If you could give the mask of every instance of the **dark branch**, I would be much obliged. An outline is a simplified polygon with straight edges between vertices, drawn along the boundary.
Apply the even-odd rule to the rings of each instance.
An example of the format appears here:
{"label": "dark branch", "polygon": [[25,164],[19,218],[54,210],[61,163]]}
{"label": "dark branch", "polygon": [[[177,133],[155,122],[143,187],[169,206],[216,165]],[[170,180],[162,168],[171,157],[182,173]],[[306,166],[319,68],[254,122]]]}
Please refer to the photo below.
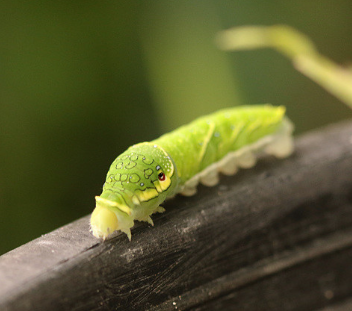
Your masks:
{"label": "dark branch", "polygon": [[89,232],[88,216],[39,238],[0,257],[0,310],[9,310],[220,310],[315,310],[330,306],[331,310],[346,310],[351,306],[352,284],[352,205],[352,123],[346,123],[309,134],[297,140],[297,147],[294,155],[284,160],[278,160],[270,157],[262,158],[254,169],[241,171],[233,177],[222,176],[219,185],[209,188],[201,186],[197,195],[189,198],[179,196],[165,203],[166,213],[153,216],[155,228],[143,223],[132,230],[132,242],[123,234],[103,243],[95,239]]}

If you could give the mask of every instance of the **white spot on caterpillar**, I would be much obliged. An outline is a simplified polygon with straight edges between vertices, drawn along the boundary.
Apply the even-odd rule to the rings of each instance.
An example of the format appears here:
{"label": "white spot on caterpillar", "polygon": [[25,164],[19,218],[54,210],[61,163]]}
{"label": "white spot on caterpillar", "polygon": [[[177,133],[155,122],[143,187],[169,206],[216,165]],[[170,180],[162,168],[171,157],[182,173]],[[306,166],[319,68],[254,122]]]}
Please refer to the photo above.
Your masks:
{"label": "white spot on caterpillar", "polygon": [[220,133],[219,132],[215,132],[214,135],[215,137],[219,137],[220,135]]}

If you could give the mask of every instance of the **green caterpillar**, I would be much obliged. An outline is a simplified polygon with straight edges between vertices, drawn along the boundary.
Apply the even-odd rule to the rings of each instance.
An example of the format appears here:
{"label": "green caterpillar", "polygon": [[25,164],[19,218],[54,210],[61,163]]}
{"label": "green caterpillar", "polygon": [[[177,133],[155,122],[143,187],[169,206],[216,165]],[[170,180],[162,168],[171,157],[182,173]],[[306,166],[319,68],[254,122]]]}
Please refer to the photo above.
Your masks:
{"label": "green caterpillar", "polygon": [[212,186],[218,183],[218,172],[228,175],[236,173],[238,167],[247,168],[252,167],[256,161],[255,153],[262,151],[280,158],[290,155],[293,149],[292,136],[293,126],[285,115],[285,108],[281,106],[277,107],[269,105],[260,105],[256,106],[244,106],[223,110],[207,116],[202,117],[153,141],[140,143],[132,146],[114,160],[107,175],[102,194],[96,197],[96,207],[91,216],[91,226],[94,236],[104,239],[111,236],[115,231],[120,230],[126,234],[131,240],[131,230],[135,220],[148,222],[153,225],[151,214],[165,211],[160,205],[166,198],[171,197],[178,193],[185,195],[192,195],[196,193],[196,186],[200,182],[207,186]]}

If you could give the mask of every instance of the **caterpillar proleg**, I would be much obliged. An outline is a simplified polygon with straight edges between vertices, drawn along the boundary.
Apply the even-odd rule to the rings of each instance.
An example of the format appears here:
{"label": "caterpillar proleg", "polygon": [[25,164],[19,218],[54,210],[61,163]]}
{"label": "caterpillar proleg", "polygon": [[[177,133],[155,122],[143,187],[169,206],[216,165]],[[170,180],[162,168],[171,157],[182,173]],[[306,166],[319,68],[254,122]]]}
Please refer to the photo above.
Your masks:
{"label": "caterpillar proleg", "polygon": [[185,195],[194,195],[199,182],[207,186],[217,185],[219,172],[228,175],[235,174],[238,168],[250,168],[256,164],[256,154],[260,151],[282,158],[291,155],[293,148],[292,137],[293,125],[285,115],[285,110],[283,106],[276,107],[269,105],[258,105],[256,106],[243,106],[219,111],[213,114],[198,118],[194,121],[160,137],[154,141],[140,143],[132,146],[114,160],[109,169],[101,196],[96,196],[96,206],[91,217],[91,228],[94,236],[105,239],[109,237],[117,230],[124,232],[131,240],[131,230],[135,220],[153,223],[150,216],[154,213],[165,211],[160,205],[166,198],[171,197],[178,193]]}

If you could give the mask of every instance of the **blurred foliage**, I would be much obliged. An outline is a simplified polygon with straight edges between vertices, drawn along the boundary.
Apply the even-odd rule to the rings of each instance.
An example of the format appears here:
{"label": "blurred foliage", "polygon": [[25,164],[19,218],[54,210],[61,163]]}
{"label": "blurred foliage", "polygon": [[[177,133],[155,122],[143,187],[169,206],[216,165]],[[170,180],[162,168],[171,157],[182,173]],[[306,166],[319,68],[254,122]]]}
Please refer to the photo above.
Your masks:
{"label": "blurred foliage", "polygon": [[351,59],[352,2],[348,0],[288,1],[209,0],[147,1],[32,1],[5,1],[0,6],[0,219],[0,254],[91,212],[94,206],[94,196],[99,194],[109,166],[113,159],[131,144],[152,139],[163,133],[206,113],[241,103],[270,103],[287,105],[290,118],[296,123],[298,133],[351,116],[351,112],[339,101],[293,69],[289,61],[272,51],[266,50],[237,53],[226,53],[216,49],[214,38],[217,31],[234,26],[257,24],[268,25],[282,23],[295,27],[312,38],[321,52],[337,62],[344,63]]}
{"label": "blurred foliage", "polygon": [[322,87],[352,109],[352,68],[349,66],[342,66],[337,64],[317,51],[313,43],[306,35],[287,25],[259,26],[252,26],[235,27],[222,31],[218,32],[216,41],[220,49],[228,51],[240,51],[267,48],[271,48],[275,50],[292,61],[294,68]]}

